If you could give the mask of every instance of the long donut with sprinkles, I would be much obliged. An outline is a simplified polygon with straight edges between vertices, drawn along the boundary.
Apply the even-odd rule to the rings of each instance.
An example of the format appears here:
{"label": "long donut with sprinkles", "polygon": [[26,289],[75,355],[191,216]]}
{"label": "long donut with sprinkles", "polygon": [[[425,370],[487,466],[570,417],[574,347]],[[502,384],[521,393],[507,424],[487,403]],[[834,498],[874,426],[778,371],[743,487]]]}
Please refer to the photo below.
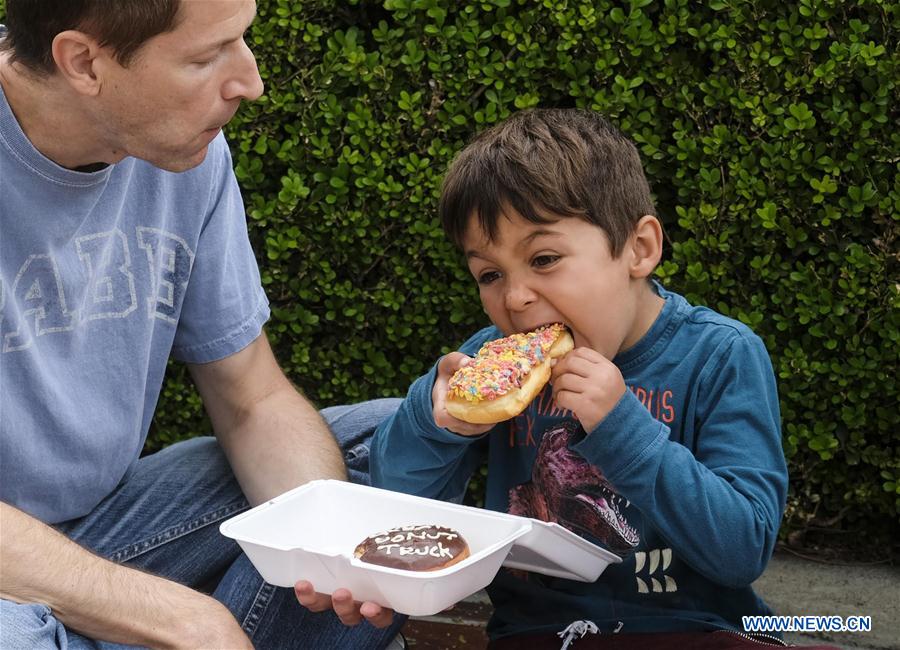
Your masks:
{"label": "long donut with sprinkles", "polygon": [[551,376],[550,360],[565,354],[574,348],[574,340],[562,324],[553,324],[541,327],[531,332],[518,334],[485,343],[472,362],[456,371],[449,380],[446,408],[450,415],[466,422],[478,424],[491,424],[507,420],[521,413],[543,388]]}

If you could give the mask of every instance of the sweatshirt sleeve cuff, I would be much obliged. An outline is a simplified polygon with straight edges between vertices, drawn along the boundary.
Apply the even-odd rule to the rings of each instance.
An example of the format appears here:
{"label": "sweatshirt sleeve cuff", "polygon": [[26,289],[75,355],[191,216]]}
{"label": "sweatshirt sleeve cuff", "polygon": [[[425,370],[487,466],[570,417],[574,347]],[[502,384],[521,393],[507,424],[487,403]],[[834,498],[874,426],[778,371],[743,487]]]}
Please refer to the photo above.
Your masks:
{"label": "sweatshirt sleeve cuff", "polygon": [[616,405],[607,415],[583,440],[572,446],[573,449],[591,463],[601,468],[608,479],[614,483],[616,478],[627,472],[632,465],[664,444],[668,438],[670,429],[653,417],[631,390],[627,390]]}

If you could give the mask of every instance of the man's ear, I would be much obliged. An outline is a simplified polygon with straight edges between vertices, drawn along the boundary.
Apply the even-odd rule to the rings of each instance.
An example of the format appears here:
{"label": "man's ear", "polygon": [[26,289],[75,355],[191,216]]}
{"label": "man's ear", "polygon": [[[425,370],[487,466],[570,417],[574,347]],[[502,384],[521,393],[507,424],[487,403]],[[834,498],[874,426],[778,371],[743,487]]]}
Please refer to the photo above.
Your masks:
{"label": "man's ear", "polygon": [[99,58],[109,58],[105,49],[100,47],[96,39],[83,32],[75,30],[67,30],[57,34],[52,43],[52,54],[59,73],[78,93],[93,96],[100,92],[101,82],[97,64]]}
{"label": "man's ear", "polygon": [[632,251],[630,271],[632,278],[646,278],[652,273],[661,260],[663,239],[661,224],[654,215],[644,215],[638,222],[629,241]]}

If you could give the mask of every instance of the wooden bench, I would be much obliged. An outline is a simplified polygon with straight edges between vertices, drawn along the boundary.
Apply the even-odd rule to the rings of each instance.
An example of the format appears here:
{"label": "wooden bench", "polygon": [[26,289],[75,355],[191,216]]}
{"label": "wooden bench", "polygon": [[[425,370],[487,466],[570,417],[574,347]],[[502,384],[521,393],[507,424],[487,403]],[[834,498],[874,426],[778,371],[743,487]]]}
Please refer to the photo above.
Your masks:
{"label": "wooden bench", "polygon": [[492,611],[492,607],[485,593],[479,592],[450,608],[433,616],[421,617],[411,617],[403,629],[403,633],[409,648],[417,650],[459,650],[484,649],[489,641],[485,633],[485,627]]}

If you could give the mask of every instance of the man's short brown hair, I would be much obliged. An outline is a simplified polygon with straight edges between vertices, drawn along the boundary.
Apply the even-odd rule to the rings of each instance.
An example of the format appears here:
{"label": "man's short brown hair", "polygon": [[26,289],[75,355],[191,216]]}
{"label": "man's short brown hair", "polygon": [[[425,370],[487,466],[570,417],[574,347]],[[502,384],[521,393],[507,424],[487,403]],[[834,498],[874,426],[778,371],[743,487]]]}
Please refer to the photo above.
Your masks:
{"label": "man's short brown hair", "polygon": [[11,60],[20,63],[33,72],[43,75],[55,73],[55,65],[52,53],[52,40],[61,32],[72,29],[82,31],[96,38],[101,45],[111,46],[120,65],[127,65],[140,47],[151,37],[174,29],[181,0],[6,0],[6,38],[0,41],[0,50],[10,52]]}
{"label": "man's short brown hair", "polygon": [[602,228],[608,236],[613,256],[619,255],[638,220],[645,215],[655,215],[655,209],[636,147],[612,124],[595,112],[577,109],[533,109],[520,112],[478,135],[452,162],[443,182],[439,211],[445,232],[456,245],[461,246],[473,214],[489,239],[496,237],[498,220],[505,206],[510,206],[530,222],[546,223],[560,217],[579,217]]}

